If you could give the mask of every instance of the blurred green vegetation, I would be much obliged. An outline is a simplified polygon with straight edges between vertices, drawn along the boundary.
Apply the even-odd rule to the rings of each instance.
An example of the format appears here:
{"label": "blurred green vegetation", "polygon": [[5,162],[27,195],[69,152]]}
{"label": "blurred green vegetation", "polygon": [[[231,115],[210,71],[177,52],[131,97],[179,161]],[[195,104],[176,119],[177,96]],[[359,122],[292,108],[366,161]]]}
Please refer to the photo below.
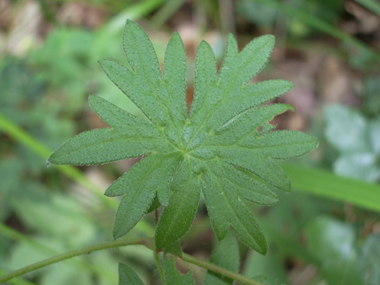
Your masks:
{"label": "blurred green vegetation", "polygon": [[[280,1],[247,0],[167,1],[162,0],[130,1],[103,0],[15,1],[5,0],[0,6],[0,265],[2,272],[8,272],[55,254],[111,239],[111,229],[117,201],[101,196],[108,184],[131,166],[133,161],[95,167],[46,167],[46,160],[50,152],[72,136],[82,131],[103,126],[88,106],[87,95],[96,94],[137,115],[141,112],[110,82],[97,65],[97,61],[104,58],[124,61],[120,40],[122,28],[127,18],[138,21],[152,36],[161,63],[169,35],[177,29],[184,40],[189,62],[189,103],[191,99],[192,69],[196,47],[203,38],[210,41],[219,59],[222,55],[224,38],[227,32],[235,32],[241,47],[253,37],[266,33],[276,34],[277,44],[273,59],[263,73],[268,77],[286,75],[296,86],[292,96],[281,99],[297,106],[295,114],[280,117],[279,127],[300,128],[316,135],[322,141],[319,149],[312,154],[284,166],[292,181],[295,191],[287,195],[278,192],[281,202],[269,208],[251,205],[268,237],[270,250],[266,257],[248,250],[241,244],[242,262],[240,269],[247,276],[261,278],[270,284],[380,284],[380,143],[380,78],[379,65],[380,5],[374,0],[341,1],[337,0],[310,1],[302,0]],[[95,253],[43,269],[25,279],[12,280],[11,284],[116,284],[118,263],[128,264],[147,284],[160,284],[152,253],[140,245],[116,250]],[[214,240],[204,204],[200,203],[198,215],[191,230],[183,240],[183,251],[208,258]],[[148,216],[127,236],[134,237],[149,236],[153,234],[154,216]],[[197,284],[201,284],[206,272],[192,268]],[[299,79],[295,68],[310,76]],[[312,104],[307,109],[306,94],[310,94]],[[341,68],[328,68],[330,60]],[[344,87],[349,92],[334,97]],[[328,73],[328,80],[323,80],[324,73]],[[316,71],[308,72],[314,65]]]}

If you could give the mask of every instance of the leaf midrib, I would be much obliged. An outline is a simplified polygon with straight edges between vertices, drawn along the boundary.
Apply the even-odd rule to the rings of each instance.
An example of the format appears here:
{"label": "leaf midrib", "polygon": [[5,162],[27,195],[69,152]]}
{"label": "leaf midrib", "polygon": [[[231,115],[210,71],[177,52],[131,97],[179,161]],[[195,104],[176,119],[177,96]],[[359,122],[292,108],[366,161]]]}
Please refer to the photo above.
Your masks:
{"label": "leaf midrib", "polygon": [[[150,138],[133,137],[129,137],[123,137],[114,139],[101,142],[98,142],[91,144],[90,148],[91,147],[101,145],[107,143],[111,143],[118,142],[124,140],[128,141],[131,140],[143,141],[144,140],[156,142],[166,142],[166,140],[161,140]],[[82,146],[77,148],[73,151],[70,152],[70,154],[72,154],[82,150],[84,150],[90,146],[87,145],[82,145]],[[111,132],[114,129],[110,129]],[[149,151],[148,152],[149,154]]]}
{"label": "leaf midrib", "polygon": [[[309,142],[305,143],[306,142],[300,143],[301,142],[293,143],[289,143],[280,145],[280,144],[273,145],[269,146],[255,146],[251,147],[238,144],[239,142],[238,140],[238,143],[231,144],[231,145],[209,146],[207,145],[202,148],[232,148],[230,149],[238,148],[247,149],[257,152],[255,151],[260,151],[264,149],[270,149],[282,147],[292,145],[292,146],[308,144],[312,142]],[[190,155],[192,152],[201,148],[201,146],[200,146],[189,152]]]}

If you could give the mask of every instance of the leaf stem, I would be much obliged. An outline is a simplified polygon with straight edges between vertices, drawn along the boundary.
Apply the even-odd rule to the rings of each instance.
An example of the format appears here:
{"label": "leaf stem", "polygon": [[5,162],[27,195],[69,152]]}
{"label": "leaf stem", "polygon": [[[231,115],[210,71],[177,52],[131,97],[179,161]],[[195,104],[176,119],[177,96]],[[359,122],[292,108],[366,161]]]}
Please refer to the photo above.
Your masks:
{"label": "leaf stem", "polygon": [[102,250],[130,245],[144,245],[151,249],[152,249],[154,242],[153,238],[139,238],[137,239],[128,239],[112,241],[95,245],[80,249],[71,251],[58,255],[52,257],[30,265],[0,277],[0,283],[2,283],[22,275],[33,271],[50,265],[70,258]]}
{"label": "leaf stem", "polygon": [[182,258],[172,254],[167,254],[166,256],[171,258],[173,259],[177,259],[182,260],[188,263],[191,263],[198,266],[209,270],[244,284],[251,285],[265,285],[257,281],[251,279],[247,277],[229,270],[218,266],[214,264],[204,260],[197,258],[185,253],[182,253]]}
{"label": "leaf stem", "polygon": [[159,274],[162,281],[162,284],[165,284],[165,280],[164,273],[159,257],[159,254],[156,248],[154,251],[154,256],[156,263]]}
{"label": "leaf stem", "polygon": [[[10,273],[0,276],[0,283],[3,283],[12,279],[33,271],[53,264],[58,262],[78,256],[106,249],[114,248],[131,245],[143,245],[154,251],[155,257],[160,276],[164,281],[164,273],[160,262],[158,253],[154,245],[154,238],[147,238],[124,239],[102,243],[84,248],[67,252],[35,263]],[[167,254],[168,257],[175,259],[181,259],[186,262],[191,263],[227,277],[247,285],[263,285],[263,284],[242,275],[218,266],[207,261],[197,258],[185,253],[182,253],[182,258],[172,254]]]}
{"label": "leaf stem", "polygon": [[[160,277],[162,281],[162,284],[165,284],[165,279],[163,269],[160,260],[159,256],[159,252],[156,247],[153,251],[154,252],[154,256],[157,267]],[[156,226],[157,226],[159,218],[158,210],[156,208],[155,213],[155,222]]]}
{"label": "leaf stem", "polygon": [[[19,285],[37,285],[37,284],[30,281],[19,278],[17,279],[12,280],[8,283],[12,284]],[[6,273],[6,271],[5,271],[1,269],[0,268],[0,273],[1,275],[5,275]]]}

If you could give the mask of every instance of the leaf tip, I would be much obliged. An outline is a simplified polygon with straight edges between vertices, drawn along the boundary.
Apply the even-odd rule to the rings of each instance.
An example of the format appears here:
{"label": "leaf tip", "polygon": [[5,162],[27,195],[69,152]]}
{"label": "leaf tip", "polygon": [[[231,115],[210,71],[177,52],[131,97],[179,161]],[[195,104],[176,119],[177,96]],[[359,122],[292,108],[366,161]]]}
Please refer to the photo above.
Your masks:
{"label": "leaf tip", "polygon": [[106,69],[105,70],[108,60],[104,59],[99,60],[97,61],[101,69],[106,72],[106,74],[108,73],[105,71]]}
{"label": "leaf tip", "polygon": [[56,151],[54,151],[49,157],[46,162],[48,167],[52,164],[55,165],[56,165],[60,164],[58,160],[57,159]]}
{"label": "leaf tip", "polygon": [[125,29],[127,26],[134,25],[138,25],[138,24],[130,19],[127,19],[126,22]]}
{"label": "leaf tip", "polygon": [[180,39],[181,37],[178,31],[175,31],[172,35],[172,37],[170,38],[175,39]]}
{"label": "leaf tip", "polygon": [[97,61],[100,66],[102,67],[107,60],[105,59],[101,59]]}
{"label": "leaf tip", "polygon": [[268,44],[269,45],[274,46],[275,42],[275,36],[273,35],[266,35],[262,36],[264,37]]}
{"label": "leaf tip", "polygon": [[121,237],[125,234],[125,232],[121,232],[120,229],[116,228],[114,224],[113,231],[112,235],[114,240],[115,240]]}
{"label": "leaf tip", "polygon": [[204,40],[203,39],[199,45],[198,49],[208,49],[212,51],[212,47],[211,46],[207,41]]}
{"label": "leaf tip", "polygon": [[99,97],[95,95],[89,95],[88,98],[89,103],[92,108],[93,108],[93,104],[96,102]]}
{"label": "leaf tip", "polygon": [[266,239],[264,237],[264,239],[260,245],[259,244],[254,248],[253,249],[259,253],[265,256],[267,254],[268,250],[268,244]]}

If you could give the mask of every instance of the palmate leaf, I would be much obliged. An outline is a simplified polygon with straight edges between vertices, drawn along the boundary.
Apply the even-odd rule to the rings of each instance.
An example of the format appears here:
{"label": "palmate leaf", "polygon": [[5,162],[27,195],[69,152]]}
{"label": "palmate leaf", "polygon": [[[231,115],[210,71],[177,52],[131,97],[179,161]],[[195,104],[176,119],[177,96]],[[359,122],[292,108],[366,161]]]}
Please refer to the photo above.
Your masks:
{"label": "palmate leaf", "polygon": [[263,36],[251,41],[239,54],[236,40],[232,35],[228,35],[225,59],[218,75],[215,57],[209,44],[203,41],[198,48],[195,67],[195,91],[193,103],[189,115],[186,106],[186,57],[183,44],[178,33],[174,33],[167,46],[162,75],[153,45],[141,27],[128,20],[123,34],[123,46],[129,64],[128,68],[110,60],[100,60],[101,67],[112,81],[139,107],[146,117],[138,118],[98,97],[90,96],[90,103],[95,112],[113,128],[107,129],[98,129],[79,134],[64,144],[50,156],[49,163],[56,164],[89,165],[107,163],[131,157],[146,156],[110,186],[105,193],[109,197],[124,195],[117,212],[113,232],[114,239],[123,236],[149,211],[156,209],[160,204],[165,206],[156,228],[156,247],[164,248],[179,240],[189,229],[195,216],[200,198],[203,192],[213,228],[219,240],[224,239],[231,227],[242,242],[264,255],[267,250],[266,239],[258,223],[244,202],[246,200],[262,205],[274,205],[278,197],[272,192],[273,188],[290,191],[291,187],[288,177],[275,160],[293,158],[306,154],[317,146],[318,142],[314,137],[297,131],[273,131],[274,126],[268,123],[275,116],[293,108],[287,104],[260,105],[287,92],[292,88],[292,83],[284,80],[271,80],[252,84],[248,83],[266,64],[274,44],[274,36]]}

